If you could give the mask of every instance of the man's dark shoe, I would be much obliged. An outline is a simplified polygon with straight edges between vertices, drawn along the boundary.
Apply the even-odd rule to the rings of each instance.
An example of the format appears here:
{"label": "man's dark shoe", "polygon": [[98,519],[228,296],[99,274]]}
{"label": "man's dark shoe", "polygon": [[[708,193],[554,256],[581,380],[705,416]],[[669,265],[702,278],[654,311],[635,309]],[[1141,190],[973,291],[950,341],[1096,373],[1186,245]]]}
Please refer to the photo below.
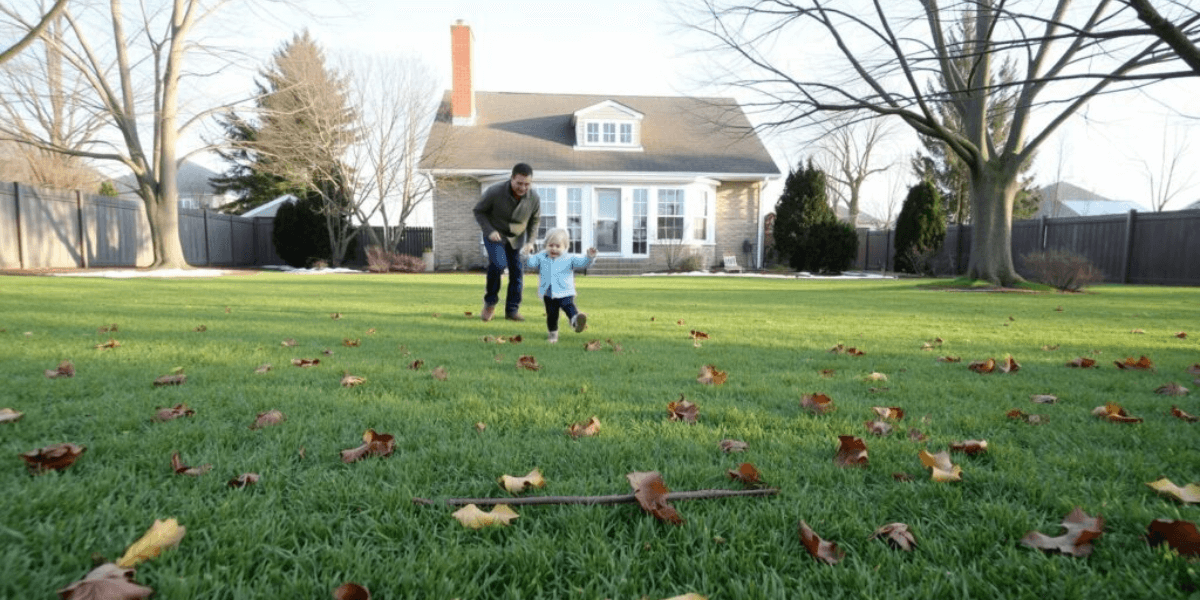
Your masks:
{"label": "man's dark shoe", "polygon": [[517,312],[509,312],[511,313],[506,313],[505,318],[512,321],[525,321],[525,318]]}

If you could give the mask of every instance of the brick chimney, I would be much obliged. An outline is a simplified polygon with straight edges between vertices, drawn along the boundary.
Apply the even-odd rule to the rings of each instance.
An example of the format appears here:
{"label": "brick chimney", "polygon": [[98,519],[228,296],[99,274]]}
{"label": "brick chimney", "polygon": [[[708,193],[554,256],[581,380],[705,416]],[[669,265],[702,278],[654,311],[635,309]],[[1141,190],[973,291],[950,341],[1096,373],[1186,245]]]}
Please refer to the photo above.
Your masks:
{"label": "brick chimney", "polygon": [[451,28],[452,77],[451,106],[452,124],[457,125],[473,125],[476,117],[475,99],[472,79],[473,73],[473,36],[470,28],[460,18]]}

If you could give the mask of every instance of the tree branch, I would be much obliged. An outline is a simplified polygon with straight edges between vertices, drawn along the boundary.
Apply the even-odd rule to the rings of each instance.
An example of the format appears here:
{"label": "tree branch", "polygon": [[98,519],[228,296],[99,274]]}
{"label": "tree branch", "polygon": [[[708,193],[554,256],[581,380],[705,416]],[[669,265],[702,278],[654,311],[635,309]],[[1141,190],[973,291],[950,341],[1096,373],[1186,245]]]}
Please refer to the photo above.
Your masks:
{"label": "tree branch", "polygon": [[[576,504],[589,505],[633,503],[637,501],[633,493],[625,494],[594,496],[555,496],[504,498],[449,498],[439,501],[413,497],[412,502],[419,505],[431,505],[444,504],[448,506],[464,506],[468,504],[485,505],[561,505]],[[667,501],[737,497],[755,497],[776,495],[780,491],[776,488],[764,488],[760,489],[740,490],[709,489],[703,490],[669,492],[666,496]]]}

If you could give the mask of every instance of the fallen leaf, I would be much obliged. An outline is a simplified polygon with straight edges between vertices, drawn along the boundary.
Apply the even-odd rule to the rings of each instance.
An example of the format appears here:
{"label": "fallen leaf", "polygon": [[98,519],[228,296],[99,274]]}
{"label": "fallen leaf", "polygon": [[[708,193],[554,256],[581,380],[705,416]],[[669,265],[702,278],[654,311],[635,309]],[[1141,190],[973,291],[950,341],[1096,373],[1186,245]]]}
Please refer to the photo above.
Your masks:
{"label": "fallen leaf", "polygon": [[1200,503],[1200,483],[1190,483],[1182,487],[1176,485],[1167,478],[1163,478],[1154,482],[1147,483],[1147,485],[1159,493],[1185,503]]}
{"label": "fallen leaf", "polygon": [[474,426],[477,432],[482,432],[486,430],[487,426],[485,423],[481,422],[477,422]]}
{"label": "fallen leaf", "polygon": [[45,377],[52,379],[63,377],[70,378],[75,376],[76,372],[73,363],[69,360],[63,360],[55,370],[45,370]]}
{"label": "fallen leaf", "polygon": [[474,504],[468,504],[451,515],[467,528],[476,529],[494,525],[507,526],[512,520],[520,516],[507,505],[503,504],[496,505],[491,512],[483,512]]}
{"label": "fallen leaf", "polygon": [[1152,361],[1145,356],[1142,356],[1136,360],[1131,357],[1127,357],[1124,361],[1114,361],[1114,365],[1123,370],[1154,370]]}
{"label": "fallen leaf", "polygon": [[927,440],[927,436],[915,428],[910,428],[908,435],[910,441],[919,442],[923,442]]}
{"label": "fallen leaf", "polygon": [[666,497],[669,491],[662,478],[660,473],[652,471],[650,472],[632,472],[627,474],[627,478],[634,491],[635,498],[642,509],[660,520],[679,525],[685,522],[667,501]]}
{"label": "fallen leaf", "polygon": [[914,477],[907,473],[897,472],[892,474],[893,479],[898,482],[910,482],[914,481]]}
{"label": "fallen leaf", "polygon": [[154,589],[142,586],[132,580],[136,569],[120,567],[113,563],[105,563],[95,568],[85,575],[83,579],[57,591],[58,597],[63,600],[142,600],[154,594]]}
{"label": "fallen leaf", "polygon": [[250,429],[260,429],[269,426],[278,425],[286,420],[285,415],[280,411],[276,409],[257,414],[255,422],[250,427]]}
{"label": "fallen leaf", "polygon": [[439,366],[434,368],[431,372],[432,377],[440,381],[446,381],[448,377],[448,374],[444,366]]}
{"label": "fallen leaf", "polygon": [[413,361],[413,362],[409,364],[408,368],[412,370],[419,370],[424,364],[424,360],[418,359]]}
{"label": "fallen leaf", "polygon": [[340,382],[342,387],[353,388],[366,382],[365,378],[353,375],[347,372],[346,372]]}
{"label": "fallen leaf", "polygon": [[804,520],[801,520],[799,526],[799,536],[803,544],[810,554],[818,560],[830,565],[837,564],[844,557],[845,553],[839,549],[836,543],[831,542],[821,539],[807,524]]}
{"label": "fallen leaf", "polygon": [[619,353],[623,351],[622,345],[616,343],[611,339],[606,339],[606,343],[610,345],[614,353]]}
{"label": "fallen leaf", "polygon": [[820,376],[826,378],[832,378],[837,372],[833,369],[823,369],[819,371]]}
{"label": "fallen leaf", "polygon": [[176,474],[190,476],[200,476],[212,469],[212,465],[208,464],[197,467],[191,467],[184,465],[179,452],[174,452],[171,458],[171,464],[172,468]]}
{"label": "fallen leaf", "polygon": [[361,338],[350,339],[352,338],[343,338],[342,345],[346,347],[359,347],[361,344]]}
{"label": "fallen leaf", "polygon": [[864,376],[863,381],[888,381],[888,378],[885,374],[877,372],[873,372],[865,377]]}
{"label": "fallen leaf", "polygon": [[260,475],[253,472],[248,472],[240,475],[227,483],[228,487],[237,488],[242,488],[252,484],[256,484],[260,479]]}
{"label": "fallen leaf", "polygon": [[116,323],[98,328],[97,333],[116,333],[119,329]]}
{"label": "fallen leaf", "polygon": [[892,429],[891,425],[883,421],[866,421],[865,425],[869,433],[879,436],[884,436],[890,433]]}
{"label": "fallen leaf", "polygon": [[1183,396],[1189,393],[1188,389],[1174,382],[1170,382],[1159,387],[1154,390],[1156,394],[1174,396]]}
{"label": "fallen leaf", "polygon": [[371,596],[369,590],[363,586],[352,582],[347,582],[338,587],[332,592],[335,600],[370,600]]}
{"label": "fallen leaf", "polygon": [[357,448],[341,450],[341,460],[348,464],[369,456],[387,457],[393,453],[395,444],[394,436],[387,434],[380,434],[369,428],[363,435],[363,444]]}
{"label": "fallen leaf", "polygon": [[822,393],[815,393],[813,394],[807,394],[803,395],[800,402],[800,406],[811,413],[820,414],[825,414],[837,410],[831,398]]}
{"label": "fallen leaf", "polygon": [[465,311],[464,314],[465,317],[469,318],[473,316],[473,313],[470,311]]}
{"label": "fallen leaf", "polygon": [[869,461],[867,448],[862,439],[854,436],[838,436],[840,444],[833,460],[836,465],[843,468],[850,467],[866,467]]}
{"label": "fallen leaf", "polygon": [[707,385],[720,385],[726,382],[727,378],[727,373],[716,369],[715,365],[704,365],[701,369],[697,381],[702,384]]}
{"label": "fallen leaf", "polygon": [[996,367],[996,361],[992,358],[985,359],[987,360],[971,362],[968,366],[969,370],[982,374],[989,374],[995,371]]}
{"label": "fallen leaf", "polygon": [[515,495],[522,493],[530,488],[541,488],[545,486],[545,481],[539,469],[535,468],[523,477],[518,477],[507,475],[503,475],[498,480],[501,486],[511,494]]}
{"label": "fallen leaf", "polygon": [[0,409],[0,423],[9,422],[15,422],[19,420],[23,417],[23,413],[17,411],[8,407]]}
{"label": "fallen leaf", "polygon": [[185,535],[187,529],[179,525],[176,519],[160,520],[156,519],[153,524],[142,537],[128,547],[124,555],[115,564],[120,567],[133,568],[143,561],[155,558],[165,549],[177,545]]}
{"label": "fallen leaf", "polygon": [[342,314],[337,312],[335,312],[330,314],[330,318],[334,320],[338,320],[342,318]]}
{"label": "fallen leaf", "polygon": [[1047,352],[1054,351],[1058,350],[1060,347],[1060,345],[1043,345],[1042,350]]}
{"label": "fallen leaf", "polygon": [[682,326],[685,324],[684,320],[681,319],[676,322],[676,323],[678,326]]}
{"label": "fallen leaf", "polygon": [[298,343],[294,338],[289,338],[281,341],[281,346],[286,347],[294,347],[298,345]]}
{"label": "fallen leaf", "polygon": [[268,372],[273,368],[271,364],[267,363],[262,365],[261,365],[255,369],[254,374],[264,374]]}
{"label": "fallen leaf", "polygon": [[1170,548],[1183,555],[1200,555],[1200,533],[1193,522],[1178,520],[1168,520],[1156,519],[1148,526],[1146,538],[1150,546],[1156,546],[1166,543]]}
{"label": "fallen leaf", "polygon": [[567,432],[572,438],[587,437],[591,437],[598,434],[600,427],[600,422],[597,417],[593,416],[588,421],[576,423],[569,426]]}
{"label": "fallen leaf", "polygon": [[1175,337],[1179,339],[1186,339],[1187,337],[1187,333],[1182,331],[1175,333],[1174,336]]}
{"label": "fallen leaf", "polygon": [[694,592],[664,599],[665,600],[707,600],[707,597]]}
{"label": "fallen leaf", "polygon": [[601,341],[597,339],[593,339],[585,343],[584,347],[585,351],[597,351],[602,349],[603,345]]}
{"label": "fallen leaf", "polygon": [[719,447],[721,451],[726,453],[737,452],[742,452],[748,450],[748,444],[742,441],[730,439],[724,439],[719,442]]}
{"label": "fallen leaf", "polygon": [[727,475],[732,479],[739,482],[748,487],[755,488],[765,485],[761,478],[761,474],[755,466],[748,462],[742,462],[736,469],[728,470]]}
{"label": "fallen leaf", "polygon": [[953,451],[963,452],[968,455],[972,456],[986,452],[988,444],[986,440],[964,440],[966,441],[952,442],[949,447]]}
{"label": "fallen leaf", "polygon": [[1030,400],[1034,403],[1045,404],[1054,404],[1058,401],[1058,397],[1054,395],[1048,394],[1035,394],[1030,396]]}
{"label": "fallen leaf", "polygon": [[1045,422],[1045,416],[1034,414],[1028,414],[1018,409],[1012,409],[1005,415],[1010,419],[1021,420],[1029,424],[1039,425]]}
{"label": "fallen leaf", "polygon": [[1079,357],[1065,364],[1066,366],[1074,368],[1092,368],[1096,366],[1096,360],[1084,357]]}
{"label": "fallen leaf", "polygon": [[921,450],[919,455],[922,463],[925,467],[931,468],[931,479],[934,481],[944,482],[961,481],[961,468],[957,465],[952,464],[948,451],[942,451],[935,454],[931,454],[925,450]]}
{"label": "fallen leaf", "polygon": [[916,544],[915,538],[908,528],[906,524],[897,522],[884,525],[876,530],[868,539],[882,539],[894,547],[906,551],[912,551]]}
{"label": "fallen leaf", "polygon": [[181,385],[186,382],[186,375],[181,373],[177,374],[165,375],[159,377],[154,380],[153,384],[155,387],[159,387],[173,385]]}
{"label": "fallen leaf", "polygon": [[961,362],[961,357],[951,356],[942,356],[937,359],[938,362],[953,363],[957,363]]}
{"label": "fallen leaf", "polygon": [[320,364],[320,359],[310,359],[296,358],[291,360],[291,364],[298,367],[305,368],[316,366]]}
{"label": "fallen leaf", "polygon": [[[1187,422],[1195,422],[1200,421],[1200,417],[1195,416],[1185,412],[1177,407],[1173,405],[1170,412],[1174,416]],[[1,410],[0,413],[4,413]]]}
{"label": "fallen leaf", "polygon": [[50,470],[61,470],[70,466],[86,451],[86,447],[68,443],[61,443],[26,452],[20,455],[25,462],[29,471],[35,474],[40,474]]}
{"label": "fallen leaf", "polygon": [[692,330],[690,333],[692,340],[708,340],[710,336],[705,332],[696,330]]}
{"label": "fallen leaf", "polygon": [[1186,371],[1190,374],[1196,375],[1200,375],[1200,363],[1196,363],[1186,369]]}
{"label": "fallen leaf", "polygon": [[865,352],[859,349],[852,347],[846,349],[846,353],[851,356],[856,357],[860,357],[865,355]]}
{"label": "fallen leaf", "polygon": [[1143,419],[1129,416],[1125,410],[1116,403],[1110,402],[1103,406],[1093,409],[1092,414],[1106,419],[1113,422],[1126,423],[1141,423]]}
{"label": "fallen leaf", "polygon": [[694,404],[684,399],[684,395],[682,393],[679,399],[668,404],[667,409],[670,415],[668,420],[675,421],[682,421],[692,424],[696,423],[698,415],[698,407]]}
{"label": "fallen leaf", "polygon": [[894,420],[903,420],[905,413],[903,409],[899,407],[880,407],[872,407],[872,410],[883,419]]}
{"label": "fallen leaf", "polygon": [[108,341],[97,345],[93,348],[98,349],[112,349],[120,346],[121,344],[116,340],[110,338]]}
{"label": "fallen leaf", "polygon": [[521,355],[516,364],[517,368],[533,371],[538,371],[541,367],[532,355]]}
{"label": "fallen leaf", "polygon": [[1133,334],[1143,334],[1145,333],[1144,329],[1136,328],[1131,330],[1132,335]]}
{"label": "fallen leaf", "polygon": [[208,330],[207,329],[206,325],[201,324],[194,329],[195,332],[205,332]]}
{"label": "fallen leaf", "polygon": [[1020,370],[1020,366],[1014,358],[1010,355],[1005,357],[1005,360],[997,366],[1001,373],[1014,373]]}
{"label": "fallen leaf", "polygon": [[155,419],[157,421],[163,422],[182,417],[190,417],[194,415],[195,411],[187,407],[186,403],[182,403],[169,408],[163,407],[158,407]]}
{"label": "fallen leaf", "polygon": [[1093,541],[1102,536],[1104,520],[1101,516],[1092,517],[1083,512],[1081,508],[1077,506],[1062,520],[1062,526],[1067,532],[1057,537],[1049,537],[1037,531],[1030,531],[1020,540],[1023,545],[1047,551],[1051,551],[1077,557],[1085,557],[1091,554],[1093,549]]}
{"label": "fallen leaf", "polygon": [[367,335],[373,335],[377,333],[377,332],[376,328],[369,328],[366,332]]}

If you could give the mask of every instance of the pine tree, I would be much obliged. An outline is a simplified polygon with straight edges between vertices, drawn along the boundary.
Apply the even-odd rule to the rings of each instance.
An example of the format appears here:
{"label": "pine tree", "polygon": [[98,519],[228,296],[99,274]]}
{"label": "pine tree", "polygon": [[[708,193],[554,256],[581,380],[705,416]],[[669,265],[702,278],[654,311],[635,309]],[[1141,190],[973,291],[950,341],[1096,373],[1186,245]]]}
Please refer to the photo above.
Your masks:
{"label": "pine tree", "polygon": [[894,242],[895,256],[895,266],[898,271],[913,273],[925,273],[931,270],[928,261],[941,246],[946,234],[947,229],[942,200],[936,185],[927,180],[910,188],[897,220]]}
{"label": "pine tree", "polygon": [[836,217],[827,200],[827,182],[825,173],[815,166],[810,157],[806,165],[802,162],[797,170],[791,171],[785,181],[785,186],[776,206],[776,217],[773,231],[775,246],[782,260],[786,260],[793,269],[814,271],[819,270],[821,248],[816,245],[811,230],[818,225],[836,222]]}

